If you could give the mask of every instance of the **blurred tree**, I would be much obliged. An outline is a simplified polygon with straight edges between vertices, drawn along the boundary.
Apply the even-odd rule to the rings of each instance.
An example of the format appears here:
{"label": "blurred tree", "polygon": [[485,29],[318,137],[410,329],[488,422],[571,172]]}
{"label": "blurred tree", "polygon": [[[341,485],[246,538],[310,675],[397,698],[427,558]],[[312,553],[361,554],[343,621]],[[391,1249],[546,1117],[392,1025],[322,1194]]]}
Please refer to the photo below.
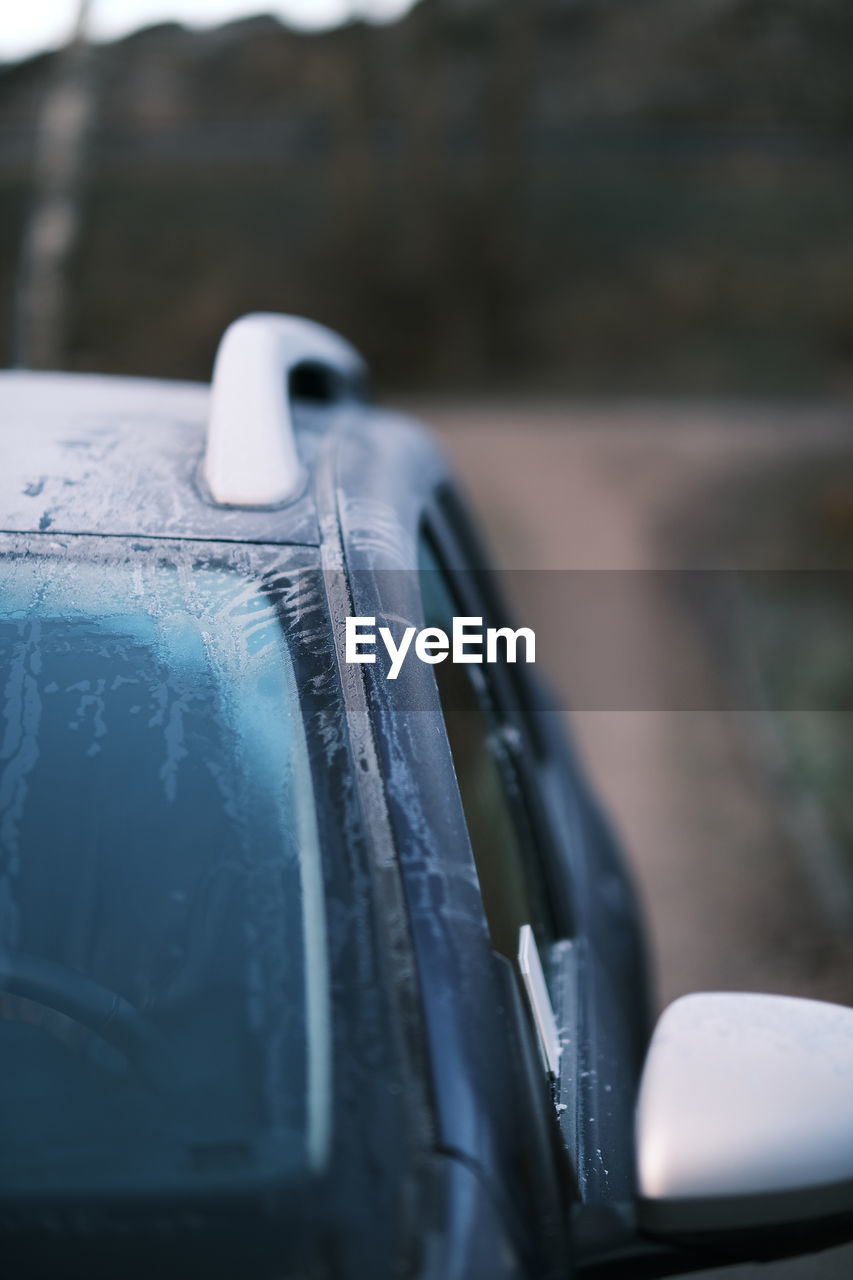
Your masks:
{"label": "blurred tree", "polygon": [[17,364],[38,369],[60,368],[66,360],[67,268],[80,225],[80,200],[86,141],[94,106],[93,52],[86,35],[92,0],[80,0],[68,44],[57,61],[55,77],[46,90],[39,121],[35,159],[35,189],[20,258],[14,352]]}
{"label": "blurred tree", "polygon": [[[853,90],[846,53],[853,35],[850,0],[732,0],[691,4],[671,0],[421,0],[401,23],[380,26],[356,21],[318,35],[297,34],[268,15],[200,32],[165,23],[98,50],[98,121],[91,131],[92,93],[48,162],[57,130],[42,127],[36,201],[27,238],[17,354],[33,362],[172,376],[207,376],[218,333],[236,313],[256,308],[304,312],[342,329],[363,347],[384,386],[732,392],[832,389],[849,386],[853,364],[853,169],[848,162]],[[0,69],[0,289],[7,289],[21,246],[22,202],[29,197],[36,106],[76,76],[71,52]],[[86,160],[85,219],[78,233],[82,160]],[[54,337],[30,338],[32,320]]]}

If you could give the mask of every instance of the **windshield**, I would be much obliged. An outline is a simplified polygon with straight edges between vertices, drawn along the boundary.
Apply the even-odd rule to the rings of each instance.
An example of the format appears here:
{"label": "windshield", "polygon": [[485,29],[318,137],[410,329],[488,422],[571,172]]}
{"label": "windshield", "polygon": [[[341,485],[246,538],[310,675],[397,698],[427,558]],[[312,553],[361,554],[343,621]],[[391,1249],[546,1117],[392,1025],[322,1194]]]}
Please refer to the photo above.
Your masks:
{"label": "windshield", "polygon": [[0,1190],[108,1184],[111,1188],[210,1179],[258,1170],[266,1161],[316,1165],[323,1160],[328,1114],[328,1007],[322,877],[309,761],[293,666],[275,598],[244,548],[70,537],[36,552],[0,556]]}

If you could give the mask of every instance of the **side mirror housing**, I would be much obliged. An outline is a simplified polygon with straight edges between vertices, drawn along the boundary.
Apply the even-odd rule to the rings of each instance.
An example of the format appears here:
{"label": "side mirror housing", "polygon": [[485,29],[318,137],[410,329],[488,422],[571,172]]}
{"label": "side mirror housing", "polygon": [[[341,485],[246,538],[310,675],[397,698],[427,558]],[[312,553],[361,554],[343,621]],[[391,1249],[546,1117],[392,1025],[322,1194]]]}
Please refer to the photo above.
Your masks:
{"label": "side mirror housing", "polygon": [[827,1223],[826,1243],[838,1243],[838,1219],[850,1214],[849,1236],[853,1238],[853,1010],[841,1006],[782,996],[711,993],[685,996],[666,1009],[654,1033],[642,1077],[636,1115],[638,1226],[642,1233],[671,1242],[700,1240],[725,1247],[727,1236],[746,1241],[753,1235],[786,1226],[797,1229],[812,1242],[805,1248],[820,1247],[820,1223]]}

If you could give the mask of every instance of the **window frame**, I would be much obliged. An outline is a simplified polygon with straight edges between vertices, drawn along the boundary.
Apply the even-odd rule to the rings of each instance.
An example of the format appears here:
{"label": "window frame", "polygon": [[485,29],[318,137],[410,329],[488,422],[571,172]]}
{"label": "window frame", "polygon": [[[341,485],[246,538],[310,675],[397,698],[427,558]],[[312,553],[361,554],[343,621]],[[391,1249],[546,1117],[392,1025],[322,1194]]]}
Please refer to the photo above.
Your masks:
{"label": "window frame", "polygon": [[[539,880],[550,920],[549,945],[573,939],[577,933],[575,914],[565,873],[561,874],[557,847],[537,773],[545,751],[544,737],[538,733],[531,703],[534,692],[523,664],[477,664],[490,706],[483,711],[492,715],[503,748],[495,757],[521,849],[525,874]],[[425,539],[446,581],[448,592],[462,614],[483,617],[484,626],[506,626],[511,622],[495,581],[466,518],[460,531],[452,515],[465,509],[448,485],[423,512],[418,529],[418,546]],[[471,564],[467,556],[476,554],[479,564]],[[513,777],[507,782],[507,768],[512,770]]]}

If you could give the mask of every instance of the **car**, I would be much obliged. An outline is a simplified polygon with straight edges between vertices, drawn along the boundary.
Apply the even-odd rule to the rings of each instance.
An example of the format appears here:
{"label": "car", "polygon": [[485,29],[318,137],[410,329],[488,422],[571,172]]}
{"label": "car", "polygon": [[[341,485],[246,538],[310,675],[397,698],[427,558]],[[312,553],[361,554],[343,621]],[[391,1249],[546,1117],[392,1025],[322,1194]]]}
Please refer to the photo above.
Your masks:
{"label": "car", "polygon": [[[0,1227],[5,1276],[205,1275],[422,1280],[655,1276],[822,1247],[853,1235],[853,1012],[805,1000],[720,993],[683,997],[654,1030],[642,923],[625,862],[535,665],[494,642],[485,660],[453,661],[448,641],[461,619],[496,637],[520,635],[486,556],[453,472],[428,430],[371,402],[364,362],[343,339],[309,320],[261,314],[240,318],[222,336],[210,386],[140,379],[11,371],[0,376],[0,653],[3,711],[0,782]],[[426,639],[392,673],[388,664],[408,631]]]}

